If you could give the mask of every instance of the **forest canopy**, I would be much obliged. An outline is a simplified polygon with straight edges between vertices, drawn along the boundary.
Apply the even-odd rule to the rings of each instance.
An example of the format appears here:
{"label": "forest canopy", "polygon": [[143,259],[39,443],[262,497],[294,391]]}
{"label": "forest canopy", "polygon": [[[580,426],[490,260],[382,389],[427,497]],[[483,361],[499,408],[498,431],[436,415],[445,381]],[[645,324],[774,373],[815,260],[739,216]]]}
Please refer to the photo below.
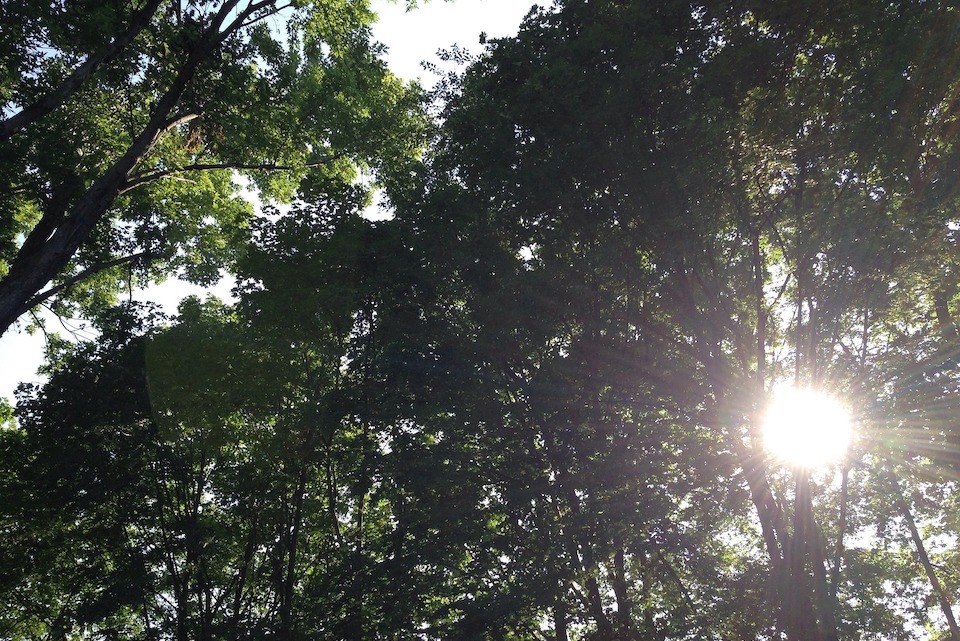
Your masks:
{"label": "forest canopy", "polygon": [[[531,11],[516,37],[489,41],[483,54],[428,95],[389,74],[370,35],[366,0],[85,2],[3,4],[0,10],[0,101],[0,320],[3,331],[38,305],[87,315],[100,331],[97,341],[51,344],[45,384],[20,388],[15,409],[0,410],[0,639],[218,639],[615,641],[783,639],[789,641],[960,639],[960,478],[960,278],[958,274],[960,147],[960,11],[949,2],[564,0]],[[847,416],[853,440],[822,462],[772,452],[764,423],[774,398],[791,387],[805,399],[789,409],[796,450],[825,450],[832,431],[813,399],[824,393]],[[176,273],[206,283],[223,269],[237,278],[234,301],[187,299],[173,317],[117,296],[123,288]],[[371,184],[384,191],[395,217],[375,222],[363,216]],[[256,209],[241,196],[240,175],[267,204]]]}

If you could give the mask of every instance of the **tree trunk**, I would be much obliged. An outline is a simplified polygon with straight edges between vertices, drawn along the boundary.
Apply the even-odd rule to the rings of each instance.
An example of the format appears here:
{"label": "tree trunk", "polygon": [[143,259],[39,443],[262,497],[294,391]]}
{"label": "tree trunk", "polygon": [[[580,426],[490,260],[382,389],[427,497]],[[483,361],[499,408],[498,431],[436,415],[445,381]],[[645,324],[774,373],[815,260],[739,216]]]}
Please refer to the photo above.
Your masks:
{"label": "tree trunk", "polygon": [[553,612],[554,618],[554,641],[569,641],[568,630],[568,609],[564,585],[561,583],[557,593]]}
{"label": "tree trunk", "polygon": [[813,515],[812,502],[809,487],[809,479],[805,474],[801,495],[796,498],[805,521],[806,549],[812,567],[813,581],[813,594],[816,599],[817,607],[816,617],[820,634],[825,641],[837,641],[838,637],[836,619],[837,607],[829,589],[826,571],[826,557],[825,546],[818,526]]}
{"label": "tree trunk", "polygon": [[930,584],[938,600],[942,612],[947,621],[952,641],[960,641],[960,628],[953,613],[950,598],[938,578],[928,555],[909,506],[903,498],[899,482],[893,472],[889,472],[889,477],[896,504],[907,525],[916,550],[917,556],[926,574]]}
{"label": "tree trunk", "polygon": [[299,533],[302,520],[302,511],[306,486],[306,470],[304,469],[300,472],[293,500],[294,507],[287,545],[287,562],[284,577],[281,607],[280,627],[282,639],[289,639],[292,629],[294,588],[296,575],[296,561],[298,546]]}
{"label": "tree trunk", "polygon": [[935,292],[934,299],[934,310],[940,332],[945,337],[953,339],[958,338],[958,330],[952,318],[948,303],[948,294],[942,290]]}
{"label": "tree trunk", "polygon": [[847,518],[847,509],[849,497],[849,466],[844,465],[842,470],[841,493],[839,515],[838,537],[834,555],[833,565],[831,569],[830,590],[831,598],[836,601],[839,588],[840,574],[844,552],[844,540]]}
{"label": "tree trunk", "polygon": [[625,556],[623,547],[618,545],[614,557],[614,565],[613,586],[618,608],[616,618],[618,637],[625,640],[633,638],[632,623],[632,604],[629,597],[628,588],[625,573]]}
{"label": "tree trunk", "polygon": [[806,472],[800,471],[796,480],[795,501],[793,517],[793,534],[789,538],[785,547],[784,580],[782,584],[781,613],[782,625],[790,641],[822,641],[823,637],[817,624],[817,619],[811,593],[810,577],[807,571],[807,541],[810,535],[808,528],[809,521],[806,512],[806,501],[803,495],[808,495]]}

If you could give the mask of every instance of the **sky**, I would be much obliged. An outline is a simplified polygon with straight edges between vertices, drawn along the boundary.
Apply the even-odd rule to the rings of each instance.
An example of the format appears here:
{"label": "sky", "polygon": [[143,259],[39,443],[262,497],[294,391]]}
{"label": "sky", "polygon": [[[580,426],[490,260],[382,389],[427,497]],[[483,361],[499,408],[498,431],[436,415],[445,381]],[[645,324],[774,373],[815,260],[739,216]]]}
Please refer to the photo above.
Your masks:
{"label": "sky", "polygon": [[[484,33],[488,39],[515,35],[524,16],[536,4],[549,5],[548,0],[444,0],[420,1],[418,7],[407,10],[405,0],[373,0],[372,5],[379,18],[373,29],[374,38],[387,46],[386,61],[395,75],[408,80],[419,80],[426,88],[435,84],[435,76],[422,68],[422,61],[439,62],[437,52],[456,45],[474,54],[481,53],[480,34]],[[44,338],[41,333],[30,334],[12,329],[0,338],[0,396],[13,401],[13,391],[20,382],[38,382],[42,379],[35,373],[43,358]],[[165,284],[134,294],[138,300],[152,300],[161,304],[167,312],[175,312],[179,301],[189,295],[205,296],[206,290],[178,281],[169,281]],[[225,281],[213,292],[221,298],[229,298],[229,282]],[[69,338],[66,328],[53,319],[49,328]],[[68,323],[72,329],[77,323]]]}
{"label": "sky", "polygon": [[515,35],[523,18],[535,4],[550,5],[548,1],[522,0],[431,0],[408,12],[404,1],[373,0],[372,5],[379,18],[373,29],[374,37],[388,47],[387,62],[394,74],[407,80],[420,79],[425,86],[432,86],[431,75],[420,68],[423,60],[437,62],[437,52],[455,45],[474,53],[482,51],[479,34],[484,33],[488,39]]}

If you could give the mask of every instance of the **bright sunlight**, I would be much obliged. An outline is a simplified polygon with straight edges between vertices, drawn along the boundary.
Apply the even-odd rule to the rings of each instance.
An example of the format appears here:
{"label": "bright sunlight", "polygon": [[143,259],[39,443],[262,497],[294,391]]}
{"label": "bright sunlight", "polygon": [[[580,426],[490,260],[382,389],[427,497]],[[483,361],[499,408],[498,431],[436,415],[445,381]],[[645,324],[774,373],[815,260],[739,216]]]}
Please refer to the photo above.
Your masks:
{"label": "bright sunlight", "polygon": [[838,460],[846,453],[853,436],[852,425],[848,412],[836,399],[816,390],[804,388],[785,387],[775,391],[764,418],[762,432],[766,450],[787,464],[810,469],[827,465]]}

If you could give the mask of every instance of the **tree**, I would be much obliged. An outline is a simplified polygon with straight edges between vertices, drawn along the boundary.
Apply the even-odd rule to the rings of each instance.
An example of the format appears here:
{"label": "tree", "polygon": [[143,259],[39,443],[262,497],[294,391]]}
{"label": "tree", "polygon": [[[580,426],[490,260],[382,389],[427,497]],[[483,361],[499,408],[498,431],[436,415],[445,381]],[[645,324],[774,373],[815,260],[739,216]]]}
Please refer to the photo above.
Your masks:
{"label": "tree", "polygon": [[[172,326],[121,308],[102,320],[105,335],[95,344],[64,348],[45,387],[21,398],[18,428],[0,434],[6,499],[0,518],[10,536],[0,555],[5,577],[0,593],[13,607],[3,633],[15,639],[46,635],[186,639],[286,637],[361,638],[372,635],[412,635],[445,608],[430,596],[439,573],[465,554],[454,539],[440,545],[426,534],[444,523],[432,500],[451,496],[448,476],[423,471],[454,468],[446,458],[458,449],[437,445],[428,432],[406,432],[403,417],[412,415],[395,401],[413,388],[399,379],[411,376],[390,344],[380,345],[373,319],[409,312],[398,293],[415,290],[409,255],[387,251],[401,244],[394,229],[360,219],[361,197],[357,189],[353,199],[319,201],[260,219],[239,269],[242,279],[237,306],[186,300]],[[462,496],[474,500],[475,486],[464,482]],[[114,558],[134,557],[121,571]],[[417,570],[428,563],[437,568],[428,574]],[[86,555],[103,561],[86,567]],[[128,595],[113,604],[114,593]]]}
{"label": "tree", "polygon": [[0,331],[5,331],[18,317],[56,295],[62,303],[77,302],[89,313],[104,304],[123,280],[118,266],[156,279],[179,269],[192,281],[215,281],[219,268],[232,265],[242,247],[252,210],[240,197],[230,172],[246,174],[264,198],[290,199],[295,194],[341,189],[355,180],[358,167],[380,168],[415,153],[420,128],[415,97],[386,71],[369,39],[370,11],[365,0],[309,3],[231,0],[209,3],[148,1],[140,4],[89,2],[68,6],[27,3],[6,6],[0,40],[8,74],[1,87],[5,118],[0,133],[4,187],[0,204]]}
{"label": "tree", "polygon": [[[801,472],[785,477],[761,450],[760,417],[765,398],[776,382],[786,380],[847,390],[866,407],[895,397],[906,404],[884,417],[868,412],[877,427],[908,419],[923,403],[897,385],[885,388],[874,377],[895,352],[902,367],[926,369],[927,358],[905,346],[903,332],[939,345],[940,334],[923,332],[934,315],[951,328],[949,276],[934,268],[949,293],[924,288],[931,245],[950,244],[955,173],[950,162],[956,58],[952,54],[954,12],[939,7],[907,8],[843,3],[811,6],[801,18],[775,3],[714,5],[566,2],[555,11],[532,16],[518,38],[497,42],[451,95],[435,171],[451,178],[433,191],[436,215],[429,237],[455,233],[463,247],[438,258],[437,265],[453,264],[466,283],[463,303],[490,335],[487,365],[511,370],[500,393],[520,400],[504,416],[532,416],[533,383],[549,371],[546,352],[570,371],[561,397],[572,401],[556,415],[590,433],[614,419],[654,435],[656,423],[616,399],[631,398],[667,414],[678,398],[675,435],[663,445],[709,458],[707,446],[683,447],[683,439],[702,430],[718,445],[718,462],[707,466],[699,487],[739,487],[747,491],[760,527],[752,540],[765,551],[769,575],[770,629],[793,639],[838,638],[850,597],[861,600],[867,585],[842,582],[846,519],[815,499],[820,482]],[[619,636],[596,588],[588,585],[583,605],[600,639]],[[631,389],[615,394],[630,375],[598,375],[622,358],[636,371]],[[927,402],[953,388],[951,370],[923,393]],[[553,468],[555,483],[577,468],[576,458],[566,457]],[[570,509],[599,489],[595,481],[575,489]],[[928,424],[923,438],[945,438],[946,423]],[[599,458],[601,447],[589,440],[571,449]],[[549,451],[552,430],[544,420],[539,445]],[[669,477],[667,464],[650,468],[648,478]],[[893,335],[875,331],[884,323],[898,325]],[[928,308],[918,292],[941,302]],[[627,433],[611,440],[627,449]]]}
{"label": "tree", "polygon": [[[960,588],[955,551],[941,543],[958,535],[955,482],[957,360],[955,246],[956,11],[949,7],[863,2],[812,3],[805,14],[778,2],[685,3],[570,0],[531,14],[518,37],[499,41],[444,90],[445,110],[424,163],[384,166],[383,179],[398,215],[377,224],[361,219],[361,187],[307,183],[290,211],[264,210],[237,261],[237,304],[189,301],[170,325],[103,318],[106,340],[61,353],[49,385],[20,399],[19,428],[0,432],[3,526],[21,545],[3,547],[5,599],[20,608],[11,636],[58,634],[176,638],[258,637],[621,641],[645,639],[886,639],[954,635],[951,609]],[[783,382],[829,388],[848,398],[863,434],[846,460],[827,470],[804,470],[770,458],[760,429],[766,399]],[[143,600],[100,609],[104,587],[120,585]],[[76,552],[99,561],[81,573]]]}

